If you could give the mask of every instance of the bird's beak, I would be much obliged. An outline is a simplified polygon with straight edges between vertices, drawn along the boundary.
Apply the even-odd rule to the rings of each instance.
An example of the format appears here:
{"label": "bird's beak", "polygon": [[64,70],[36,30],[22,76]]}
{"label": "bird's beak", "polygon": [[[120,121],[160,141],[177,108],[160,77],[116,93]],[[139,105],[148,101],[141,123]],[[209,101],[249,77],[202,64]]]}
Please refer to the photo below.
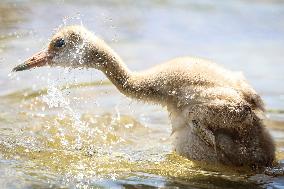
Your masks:
{"label": "bird's beak", "polygon": [[20,71],[27,70],[32,68],[39,67],[47,65],[50,58],[49,54],[48,54],[47,50],[43,50],[37,53],[27,60],[22,64],[19,65],[12,69],[14,70],[11,71]]}

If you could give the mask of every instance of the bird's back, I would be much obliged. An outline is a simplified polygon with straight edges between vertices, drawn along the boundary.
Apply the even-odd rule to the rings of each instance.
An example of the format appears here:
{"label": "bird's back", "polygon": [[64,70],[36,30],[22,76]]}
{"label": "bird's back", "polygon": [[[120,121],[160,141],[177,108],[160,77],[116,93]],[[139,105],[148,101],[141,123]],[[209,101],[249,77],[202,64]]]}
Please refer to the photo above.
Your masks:
{"label": "bird's back", "polygon": [[[157,95],[168,97],[170,102],[176,103],[179,106],[198,103],[211,102],[214,100],[224,100],[228,102],[235,103],[243,102],[249,104],[255,109],[263,111],[263,103],[260,97],[248,83],[240,72],[233,72],[225,69],[215,63],[203,59],[191,57],[185,57],[181,58],[177,58],[156,66],[146,71],[140,73],[143,77],[144,86],[151,86],[157,90]],[[141,84],[142,88],[143,84]]]}

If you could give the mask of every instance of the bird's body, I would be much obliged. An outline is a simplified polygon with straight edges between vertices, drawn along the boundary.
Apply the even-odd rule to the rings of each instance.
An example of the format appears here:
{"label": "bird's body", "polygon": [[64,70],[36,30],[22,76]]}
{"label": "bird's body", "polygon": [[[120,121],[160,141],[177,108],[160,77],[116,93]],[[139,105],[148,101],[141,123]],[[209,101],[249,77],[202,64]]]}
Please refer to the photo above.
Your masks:
{"label": "bird's body", "polygon": [[[107,45],[101,40],[95,37],[85,29],[79,26],[70,26],[62,29],[54,36],[47,50],[30,59],[23,65],[16,67],[15,71],[22,70],[41,65],[43,60],[50,65],[76,67],[86,67],[100,69],[124,95],[148,102],[152,102],[167,107],[172,125],[175,149],[178,153],[191,159],[209,162],[220,163],[239,166],[270,166],[275,158],[275,150],[273,142],[262,122],[261,115],[264,110],[262,101],[258,94],[252,89],[240,73],[234,73],[223,68],[214,63],[201,59],[189,57],[178,58],[156,66],[148,70],[140,72],[131,72],[125,65],[118,55]],[[45,59],[41,57],[43,53],[46,54]],[[76,56],[71,56],[77,52]]]}
{"label": "bird's body", "polygon": [[237,165],[269,165],[274,159],[274,148],[272,140],[262,124],[261,117],[264,109],[262,101],[258,94],[248,85],[242,74],[229,71],[212,62],[197,58],[187,57],[177,58],[148,70],[133,74],[131,82],[135,83],[135,90],[139,95],[134,92],[134,97],[160,104],[167,107],[171,119],[175,150],[179,153],[191,159]]}

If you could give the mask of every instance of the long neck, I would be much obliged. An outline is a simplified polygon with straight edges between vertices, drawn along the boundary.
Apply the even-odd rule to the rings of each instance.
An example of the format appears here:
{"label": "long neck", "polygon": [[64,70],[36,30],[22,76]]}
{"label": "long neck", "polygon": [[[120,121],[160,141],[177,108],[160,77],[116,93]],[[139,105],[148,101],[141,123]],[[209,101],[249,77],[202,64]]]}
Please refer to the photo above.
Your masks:
{"label": "long neck", "polygon": [[157,92],[153,89],[152,85],[156,85],[148,82],[146,84],[145,81],[147,80],[142,74],[138,74],[130,71],[119,56],[108,46],[102,41],[100,41],[100,48],[95,50],[95,62],[97,62],[97,68],[101,70],[117,88],[119,91],[129,97],[144,100],[152,101],[156,102],[157,97]]}

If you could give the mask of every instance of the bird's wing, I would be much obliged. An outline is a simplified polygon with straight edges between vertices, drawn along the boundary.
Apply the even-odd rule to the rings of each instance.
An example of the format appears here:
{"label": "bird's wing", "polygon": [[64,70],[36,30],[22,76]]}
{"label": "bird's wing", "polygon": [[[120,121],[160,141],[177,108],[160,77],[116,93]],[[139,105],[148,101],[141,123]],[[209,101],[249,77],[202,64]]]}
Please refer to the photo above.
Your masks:
{"label": "bird's wing", "polygon": [[201,126],[202,125],[199,125],[194,119],[192,122],[192,128],[193,130],[196,134],[201,139],[208,145],[214,148],[216,147],[215,141],[215,137],[213,133],[213,132],[206,128]]}

